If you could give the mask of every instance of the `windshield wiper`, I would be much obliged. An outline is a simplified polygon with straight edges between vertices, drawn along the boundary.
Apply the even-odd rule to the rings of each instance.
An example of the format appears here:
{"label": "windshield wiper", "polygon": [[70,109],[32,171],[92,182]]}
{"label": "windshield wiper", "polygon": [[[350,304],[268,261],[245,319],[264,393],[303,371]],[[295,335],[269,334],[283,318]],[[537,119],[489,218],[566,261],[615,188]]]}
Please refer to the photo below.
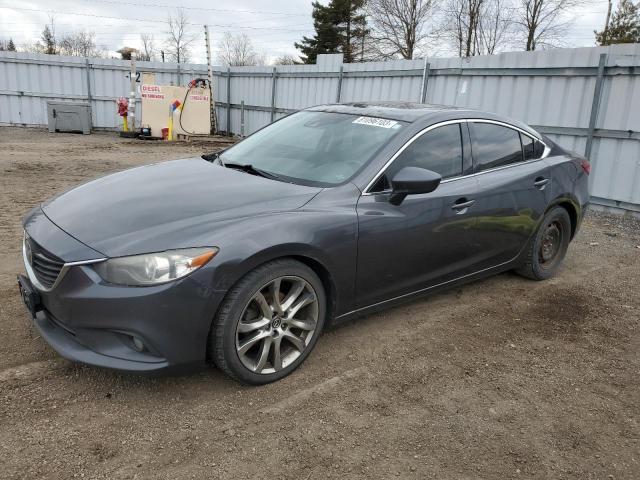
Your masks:
{"label": "windshield wiper", "polygon": [[226,167],[243,171],[247,173],[279,181],[286,182],[284,179],[276,174],[257,168],[250,164],[241,164],[225,162],[223,164],[221,158],[220,160],[221,164]]}

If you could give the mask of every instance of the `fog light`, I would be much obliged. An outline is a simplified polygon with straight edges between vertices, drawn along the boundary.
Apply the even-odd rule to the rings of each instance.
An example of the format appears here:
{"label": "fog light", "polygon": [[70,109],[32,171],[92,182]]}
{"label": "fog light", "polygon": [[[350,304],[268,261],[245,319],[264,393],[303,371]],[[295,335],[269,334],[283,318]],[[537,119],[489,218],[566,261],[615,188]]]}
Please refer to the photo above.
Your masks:
{"label": "fog light", "polygon": [[143,342],[138,338],[134,336],[132,336],[132,340],[134,345],[134,347],[138,352],[142,352],[145,350],[145,346]]}

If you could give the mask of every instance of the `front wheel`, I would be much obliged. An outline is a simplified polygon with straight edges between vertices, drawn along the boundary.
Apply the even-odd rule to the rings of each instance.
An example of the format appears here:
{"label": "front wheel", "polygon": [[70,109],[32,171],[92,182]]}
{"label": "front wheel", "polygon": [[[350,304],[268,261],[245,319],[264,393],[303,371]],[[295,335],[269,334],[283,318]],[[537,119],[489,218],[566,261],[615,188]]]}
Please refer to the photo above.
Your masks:
{"label": "front wheel", "polygon": [[314,347],[324,324],[326,312],[326,296],[321,280],[309,267],[295,260],[284,259],[273,261],[261,266],[246,275],[229,291],[215,320],[209,341],[209,349],[215,363],[226,374],[242,383],[257,385],[269,383],[288,375],[302,363]]}
{"label": "front wheel", "polygon": [[568,212],[562,207],[555,207],[546,214],[541,222],[538,230],[528,244],[525,259],[525,263],[515,271],[521,275],[536,280],[544,280],[553,277],[561,267],[567,251],[571,234],[571,222]]}

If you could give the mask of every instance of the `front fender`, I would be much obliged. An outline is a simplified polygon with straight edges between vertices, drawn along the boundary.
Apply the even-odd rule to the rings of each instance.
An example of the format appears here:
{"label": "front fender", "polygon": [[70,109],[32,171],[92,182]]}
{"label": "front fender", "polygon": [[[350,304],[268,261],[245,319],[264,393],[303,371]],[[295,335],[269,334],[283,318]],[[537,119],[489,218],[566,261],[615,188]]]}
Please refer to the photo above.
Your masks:
{"label": "front fender", "polygon": [[337,315],[352,308],[354,303],[357,244],[357,218],[354,211],[298,210],[297,211],[261,216],[239,221],[216,233],[216,245],[221,249],[208,268],[212,277],[212,284],[215,290],[228,290],[243,276],[258,266],[275,259],[291,256],[303,257],[323,267],[334,287],[333,292],[337,294],[333,301],[335,309],[333,313]]}

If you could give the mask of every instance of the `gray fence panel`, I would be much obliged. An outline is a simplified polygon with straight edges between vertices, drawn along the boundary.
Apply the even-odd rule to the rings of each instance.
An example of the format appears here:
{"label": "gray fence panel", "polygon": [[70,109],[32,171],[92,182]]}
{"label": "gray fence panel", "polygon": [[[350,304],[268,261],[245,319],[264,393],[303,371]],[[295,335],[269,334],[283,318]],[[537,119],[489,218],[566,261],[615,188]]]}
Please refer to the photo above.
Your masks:
{"label": "gray fence panel", "polygon": [[[419,102],[421,92],[423,60],[405,61],[397,60],[386,62],[375,62],[360,64],[351,64],[345,65],[342,92],[342,101],[392,100],[396,101]],[[382,76],[385,72],[394,72],[392,76]],[[380,72],[378,76],[369,72]],[[358,73],[366,76],[355,75]]]}
{"label": "gray fence panel", "polygon": [[[46,125],[46,100],[71,101],[87,101],[87,62],[85,58],[4,52],[0,52],[0,124],[33,125]],[[91,98],[93,125],[98,128],[118,128],[121,122],[117,115],[115,100],[121,96],[128,96],[130,85],[129,74],[131,62],[107,59],[89,59],[89,78],[91,82]],[[180,65],[157,62],[137,62],[137,72],[155,72],[157,84],[178,84],[178,70],[182,72],[181,77],[184,83],[195,76],[206,77],[206,65]]]}
{"label": "gray fence panel", "polygon": [[[84,65],[85,60],[77,57],[60,57],[58,62],[41,62],[41,56],[32,54],[18,54],[11,52],[1,52],[0,61],[4,66],[0,79],[0,95],[8,98],[0,104],[2,122],[21,125],[29,125],[36,124],[43,125],[47,123],[46,110],[46,99],[69,100],[75,99],[86,100],[86,88],[85,71],[80,68]],[[20,63],[10,62],[18,59],[24,60]],[[6,58],[7,62],[2,62]]]}
{"label": "gray fence panel", "polygon": [[[338,76],[339,68],[322,69],[317,65],[304,65],[300,66],[277,66],[278,76],[276,94],[276,104],[278,108],[289,110],[297,110],[313,105],[336,102],[336,95],[338,83]],[[315,75],[326,74],[331,74],[331,76],[317,77],[306,76],[302,77],[293,77],[297,74]]]}

